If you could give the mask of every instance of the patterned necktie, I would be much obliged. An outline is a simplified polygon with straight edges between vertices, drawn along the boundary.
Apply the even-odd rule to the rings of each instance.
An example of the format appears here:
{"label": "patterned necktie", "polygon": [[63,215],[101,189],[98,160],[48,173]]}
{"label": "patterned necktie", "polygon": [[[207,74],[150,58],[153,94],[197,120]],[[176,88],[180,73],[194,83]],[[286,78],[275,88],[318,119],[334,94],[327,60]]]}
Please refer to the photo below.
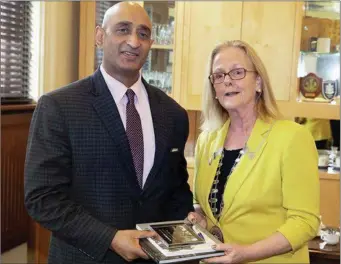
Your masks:
{"label": "patterned necktie", "polygon": [[139,185],[142,190],[143,180],[143,176],[144,154],[144,148],[142,128],[141,121],[140,117],[135,107],[134,98],[135,94],[133,90],[128,89],[126,93],[128,98],[128,102],[126,106],[126,132],[128,139],[133,159],[135,170]]}

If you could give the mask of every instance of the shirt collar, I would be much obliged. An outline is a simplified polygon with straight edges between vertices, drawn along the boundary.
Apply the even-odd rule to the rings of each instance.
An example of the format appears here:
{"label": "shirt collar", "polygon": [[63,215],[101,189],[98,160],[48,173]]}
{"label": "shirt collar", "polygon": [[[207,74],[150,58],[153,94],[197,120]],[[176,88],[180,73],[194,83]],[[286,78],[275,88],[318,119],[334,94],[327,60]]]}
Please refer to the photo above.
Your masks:
{"label": "shirt collar", "polygon": [[117,80],[107,73],[102,64],[100,66],[100,70],[109,89],[114,99],[116,104],[118,104],[124,98],[128,99],[125,96],[127,89],[131,89],[134,91],[137,98],[137,102],[141,101],[143,82],[142,84],[141,72],[138,79],[130,88],[128,88],[122,83]]}

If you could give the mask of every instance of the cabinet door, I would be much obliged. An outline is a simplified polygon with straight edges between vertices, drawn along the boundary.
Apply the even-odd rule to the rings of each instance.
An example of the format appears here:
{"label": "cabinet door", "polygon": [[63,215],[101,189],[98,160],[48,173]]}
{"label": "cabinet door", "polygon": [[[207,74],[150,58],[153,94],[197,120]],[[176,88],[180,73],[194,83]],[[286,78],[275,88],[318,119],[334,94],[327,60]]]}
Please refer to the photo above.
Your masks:
{"label": "cabinet door", "polygon": [[154,2],[156,1],[144,1],[144,7],[148,14],[152,22],[152,38],[154,42],[142,70],[142,75],[147,82],[162,90],[170,96],[177,100],[176,95],[173,91],[173,83],[176,73],[174,73],[176,59],[173,48],[177,37],[176,31],[182,30],[177,26],[178,20],[177,14],[178,12],[178,2],[172,1]]}
{"label": "cabinet door", "polygon": [[247,2],[243,3],[243,15],[241,39],[249,43],[256,51],[263,61],[268,72],[274,91],[275,96],[277,100],[289,101],[291,86],[296,84],[292,76],[294,41],[296,10],[296,2],[261,2]]}
{"label": "cabinet door", "polygon": [[[230,2],[220,1],[218,2],[185,2],[184,23],[184,32],[182,42],[183,47],[182,56],[182,63],[181,88],[181,103],[184,108],[191,110],[201,110],[201,97],[206,78],[208,78],[206,70],[209,55],[215,45],[223,41],[235,39],[240,39],[242,12],[242,2]],[[176,86],[174,89],[178,89]]]}

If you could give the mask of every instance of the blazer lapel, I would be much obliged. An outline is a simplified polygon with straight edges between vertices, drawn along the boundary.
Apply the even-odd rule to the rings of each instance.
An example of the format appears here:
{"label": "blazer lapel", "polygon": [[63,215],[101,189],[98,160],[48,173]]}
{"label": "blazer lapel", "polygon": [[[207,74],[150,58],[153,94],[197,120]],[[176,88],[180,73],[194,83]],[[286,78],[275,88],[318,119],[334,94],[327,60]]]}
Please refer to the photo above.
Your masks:
{"label": "blazer lapel", "polygon": [[231,120],[227,120],[221,129],[218,130],[216,136],[215,134],[215,139],[210,146],[208,157],[208,165],[209,169],[206,170],[207,173],[206,178],[207,176],[207,181],[210,187],[211,188],[206,188],[205,186],[201,186],[197,188],[203,188],[204,193],[205,191],[204,201],[203,201],[208,209],[206,213],[211,221],[215,220],[215,218],[213,214],[208,201],[211,189],[216,173],[221,156],[224,149],[224,144],[229,126]]}
{"label": "blazer lapel", "polygon": [[252,169],[257,162],[267,143],[267,138],[272,127],[274,123],[266,123],[258,118],[247,143],[246,153],[241,157],[241,159],[233,173],[229,177],[224,194],[224,207],[222,212],[222,216],[224,216],[228,210],[230,208],[237,193],[240,189],[242,185],[251,172]]}
{"label": "blazer lapel", "polygon": [[165,152],[168,148],[168,144],[170,135],[173,130],[173,115],[174,113],[167,108],[166,102],[162,102],[162,98],[153,90],[158,88],[151,87],[142,77],[143,83],[147,91],[148,95],[149,102],[153,123],[155,138],[155,155],[154,162],[143,189],[143,193],[150,188],[160,167],[165,154]]}
{"label": "blazer lapel", "polygon": [[137,179],[130,150],[128,139],[117,107],[113,98],[109,90],[99,69],[92,75],[92,86],[90,90],[96,97],[93,103],[93,107],[98,114],[108,131],[113,141],[116,146],[118,151],[120,152],[118,156],[126,168],[128,173],[128,179],[135,190],[136,191],[132,192],[137,194],[141,192]]}

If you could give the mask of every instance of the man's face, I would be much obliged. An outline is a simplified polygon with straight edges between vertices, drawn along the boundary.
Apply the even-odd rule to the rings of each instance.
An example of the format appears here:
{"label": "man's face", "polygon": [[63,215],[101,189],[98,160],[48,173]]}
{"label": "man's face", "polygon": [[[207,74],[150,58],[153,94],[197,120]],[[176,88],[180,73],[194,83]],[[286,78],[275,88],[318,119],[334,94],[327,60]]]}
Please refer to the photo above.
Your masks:
{"label": "man's face", "polygon": [[123,8],[117,10],[112,14],[103,28],[97,28],[96,37],[97,43],[100,43],[103,49],[103,62],[105,66],[117,72],[135,72],[140,70],[145,62],[151,46],[153,42],[151,39],[151,24],[147,15],[139,8],[133,7]]}

